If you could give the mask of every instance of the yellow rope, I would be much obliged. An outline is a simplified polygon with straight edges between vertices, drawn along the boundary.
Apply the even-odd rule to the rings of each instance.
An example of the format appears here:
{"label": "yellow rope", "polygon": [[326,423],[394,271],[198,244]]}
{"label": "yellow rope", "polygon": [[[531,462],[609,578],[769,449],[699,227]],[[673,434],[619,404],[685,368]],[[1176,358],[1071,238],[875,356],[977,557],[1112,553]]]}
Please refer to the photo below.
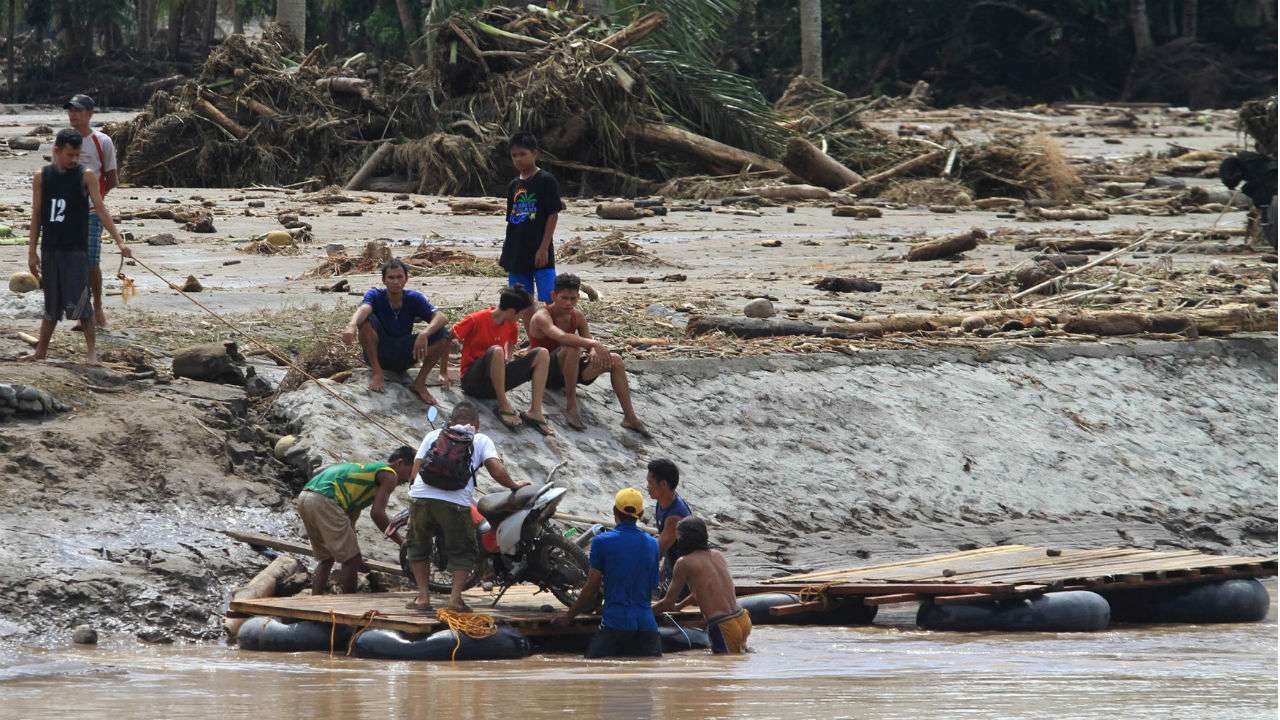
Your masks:
{"label": "yellow rope", "polygon": [[455,635],[455,647],[451,654],[451,661],[456,661],[456,655],[461,645],[462,634],[478,640],[493,636],[497,631],[497,626],[492,616],[479,613],[464,613],[451,610],[447,608],[441,608],[436,611],[437,618],[447,626]]}
{"label": "yellow rope", "polygon": [[335,642],[336,626],[337,626],[336,611],[331,608],[328,610],[331,620],[331,627],[329,643],[329,656],[332,660]]}
{"label": "yellow rope", "polygon": [[830,607],[830,599],[827,592],[829,588],[839,585],[844,584],[843,580],[805,586],[799,591],[798,595],[800,603],[819,601],[823,602],[823,610],[828,610]]}
{"label": "yellow rope", "polygon": [[377,610],[368,610],[361,618],[362,624],[352,635],[349,641],[346,655],[351,657],[357,640],[372,624],[381,613]]}

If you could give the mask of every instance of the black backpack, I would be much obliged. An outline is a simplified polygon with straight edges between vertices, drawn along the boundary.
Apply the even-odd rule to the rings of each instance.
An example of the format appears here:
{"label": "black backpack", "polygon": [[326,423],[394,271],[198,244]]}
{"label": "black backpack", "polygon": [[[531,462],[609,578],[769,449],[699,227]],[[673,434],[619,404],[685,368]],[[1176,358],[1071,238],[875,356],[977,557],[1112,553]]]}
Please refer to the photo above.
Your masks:
{"label": "black backpack", "polygon": [[474,477],[472,466],[473,443],[474,437],[473,432],[452,428],[445,428],[439,434],[428,453],[419,472],[421,478],[428,486],[447,491],[463,490]]}

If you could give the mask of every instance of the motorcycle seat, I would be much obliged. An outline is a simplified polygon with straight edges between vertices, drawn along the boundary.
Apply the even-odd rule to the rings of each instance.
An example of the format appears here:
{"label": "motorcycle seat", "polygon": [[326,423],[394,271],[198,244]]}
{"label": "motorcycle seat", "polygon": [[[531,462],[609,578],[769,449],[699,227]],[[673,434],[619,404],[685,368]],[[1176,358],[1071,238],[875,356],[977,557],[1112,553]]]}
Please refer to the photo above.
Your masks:
{"label": "motorcycle seat", "polygon": [[487,494],[477,502],[477,509],[486,519],[495,524],[500,520],[510,515],[523,507],[536,497],[543,484],[532,484],[515,491],[504,491]]}

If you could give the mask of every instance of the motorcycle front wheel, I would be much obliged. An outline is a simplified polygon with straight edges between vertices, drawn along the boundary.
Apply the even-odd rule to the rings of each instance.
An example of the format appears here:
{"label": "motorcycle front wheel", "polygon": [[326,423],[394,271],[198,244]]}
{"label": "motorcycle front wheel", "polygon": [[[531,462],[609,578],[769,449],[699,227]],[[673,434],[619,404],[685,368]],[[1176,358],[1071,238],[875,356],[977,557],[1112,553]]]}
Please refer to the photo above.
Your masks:
{"label": "motorcycle front wheel", "polygon": [[[566,607],[572,607],[577,600],[581,589],[585,584],[590,569],[588,555],[571,540],[552,530],[543,534],[535,551],[534,561],[541,572],[542,579],[547,589]],[[597,595],[597,601],[586,612],[593,612],[599,605],[600,599]]]}

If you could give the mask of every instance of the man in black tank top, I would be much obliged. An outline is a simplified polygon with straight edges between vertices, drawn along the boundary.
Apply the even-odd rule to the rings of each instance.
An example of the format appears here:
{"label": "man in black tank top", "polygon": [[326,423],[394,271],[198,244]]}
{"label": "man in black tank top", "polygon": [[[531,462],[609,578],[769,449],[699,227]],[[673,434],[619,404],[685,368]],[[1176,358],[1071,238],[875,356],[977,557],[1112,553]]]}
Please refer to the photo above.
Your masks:
{"label": "man in black tank top", "polygon": [[28,263],[30,272],[39,279],[44,293],[44,315],[35,352],[25,360],[44,360],[47,356],[48,346],[57,322],[62,318],[80,320],[85,336],[87,362],[97,364],[95,347],[96,333],[88,285],[87,225],[91,199],[102,224],[111,234],[124,257],[132,257],[102,200],[97,176],[79,165],[82,138],[77,132],[67,129],[56,135],[52,156],[53,162],[35,175],[33,182],[33,205],[30,225]]}

